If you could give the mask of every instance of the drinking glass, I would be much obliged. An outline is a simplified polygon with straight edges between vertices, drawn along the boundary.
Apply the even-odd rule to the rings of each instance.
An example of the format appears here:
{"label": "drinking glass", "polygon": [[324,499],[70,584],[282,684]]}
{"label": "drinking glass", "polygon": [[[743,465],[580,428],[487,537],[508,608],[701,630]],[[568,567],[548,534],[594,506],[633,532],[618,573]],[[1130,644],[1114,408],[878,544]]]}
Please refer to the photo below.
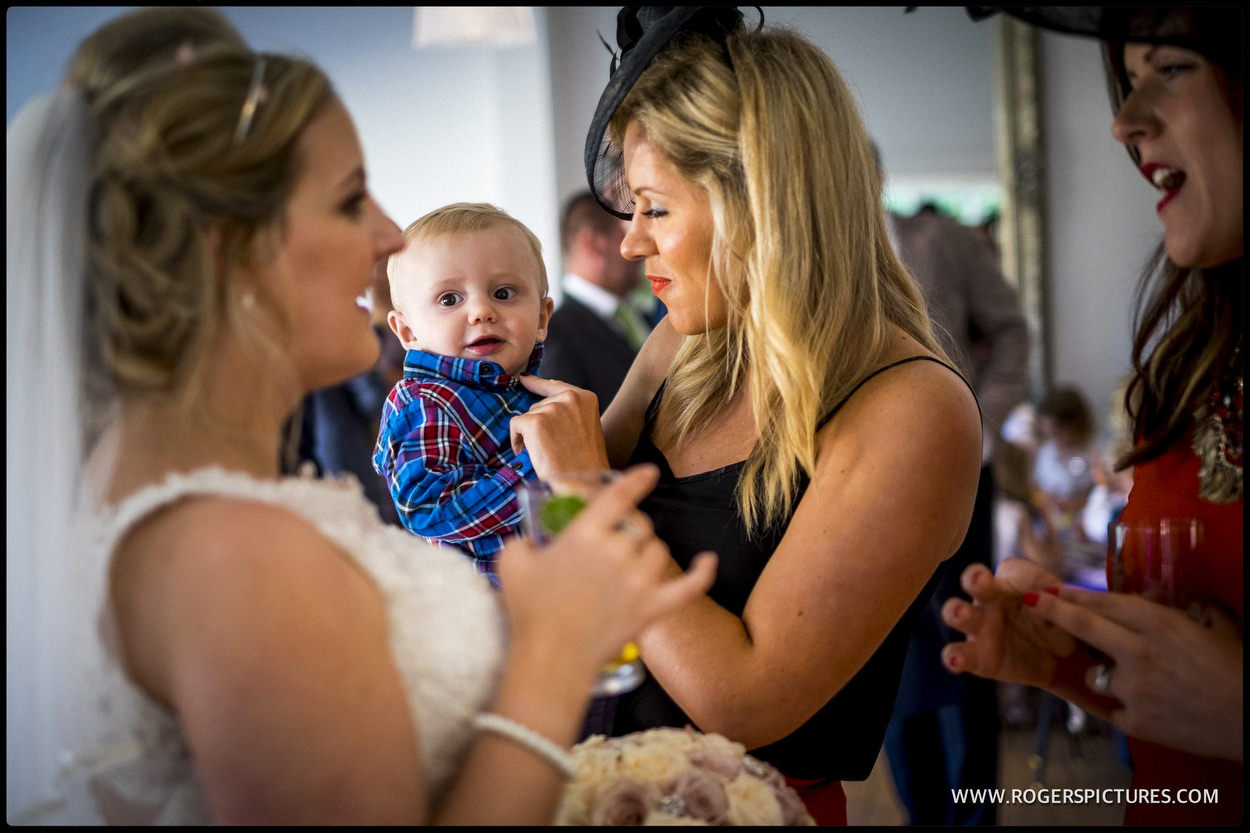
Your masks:
{"label": "drinking glass", "polygon": [[[590,501],[596,493],[619,476],[619,472],[608,469],[560,474],[544,482],[524,481],[517,490],[522,512],[523,533],[540,545],[544,545],[565,528]],[[592,689],[594,696],[616,695],[630,691],[642,683],[645,673],[636,644],[629,641],[615,659],[601,670]]]}
{"label": "drinking glass", "polygon": [[1180,517],[1114,522],[1109,526],[1110,589],[1116,592],[1129,593],[1184,610],[1191,602],[1192,584],[1189,580],[1204,534],[1203,523],[1200,519]]}

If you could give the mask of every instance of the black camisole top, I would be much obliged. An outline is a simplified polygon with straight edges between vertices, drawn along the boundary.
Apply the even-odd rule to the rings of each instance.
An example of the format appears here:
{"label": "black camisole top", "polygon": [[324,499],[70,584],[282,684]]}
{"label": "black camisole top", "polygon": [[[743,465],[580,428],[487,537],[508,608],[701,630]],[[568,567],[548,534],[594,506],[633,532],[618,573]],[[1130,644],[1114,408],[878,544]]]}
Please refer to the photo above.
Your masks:
{"label": "black camisole top", "polygon": [[[678,564],[685,570],[698,552],[710,550],[718,554],[718,574],[708,595],[731,613],[741,616],[751,591],[788,526],[788,519],[755,539],[749,539],[736,511],[734,492],[745,462],[682,478],[675,477],[665,459],[649,438],[663,390],[662,385],[649,405],[645,427],[629,464],[651,462],[662,472],[657,487],[641,504]],[[869,660],[827,704],[788,737],[750,752],[793,779],[866,780],[877,758],[894,703],[910,637],[916,617],[934,590],[945,561]],[[615,705],[611,734],[620,735],[661,726],[683,727],[694,724],[650,674],[640,687],[621,696]],[[915,360],[930,360],[957,371],[931,356],[916,356],[881,367],[865,378],[820,421],[823,427],[867,380],[893,367]],[[811,633],[812,639],[838,639],[837,633]],[[800,484],[800,499],[809,482],[805,476]]]}

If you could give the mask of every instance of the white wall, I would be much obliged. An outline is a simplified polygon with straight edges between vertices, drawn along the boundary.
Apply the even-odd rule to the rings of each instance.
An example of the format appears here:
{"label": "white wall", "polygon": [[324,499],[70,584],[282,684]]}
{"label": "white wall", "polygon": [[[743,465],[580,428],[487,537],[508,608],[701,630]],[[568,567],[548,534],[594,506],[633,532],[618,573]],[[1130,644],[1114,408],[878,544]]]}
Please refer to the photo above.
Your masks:
{"label": "white wall", "polygon": [[[972,23],[959,7],[929,7],[905,14],[902,7],[764,7],[766,23],[796,27],[830,56],[857,98],[868,129],[878,143],[890,178],[934,175],[996,178],[993,114],[993,26]],[[557,171],[561,199],[586,185],[582,159],[586,131],[608,75],[609,54],[596,37],[596,31],[615,47],[616,7],[563,7],[548,9],[555,106]],[[744,11],[749,25],[758,20],[754,8]]]}
{"label": "white wall", "polygon": [[551,73],[557,194],[561,203],[576,192],[588,188],[583,160],[586,135],[601,93],[609,77],[610,51],[599,41],[599,35],[615,49],[615,26],[617,7],[605,6],[593,7],[567,6],[548,8],[547,13]]}
{"label": "white wall", "polygon": [[[528,225],[541,239],[549,273],[559,268],[554,156],[544,9],[536,9],[538,42],[528,47],[412,50],[413,7],[222,7],[254,48],[309,56],[327,71],[358,126],[374,195],[401,227],[436,207],[454,201],[487,201],[498,205]],[[101,23],[129,7],[87,8],[10,8],[6,15],[7,122],[22,102],[56,84],[76,43]]]}
{"label": "white wall", "polygon": [[1122,145],[1112,139],[1110,102],[1104,88],[1100,48],[1095,41],[1047,33],[1042,38],[1044,84],[1043,119],[1047,156],[1048,312],[1053,377],[1056,384],[1074,384],[1105,421],[1114,388],[1130,368],[1132,302],[1141,270],[1163,234],[1153,210],[1158,194],[1139,173]]}
{"label": "white wall", "polygon": [[537,44],[502,48],[471,47],[412,49],[413,7],[308,7],[304,8],[226,7],[225,11],[255,48],[306,54],[321,65],[333,81],[358,124],[374,195],[402,228],[434,208],[455,201],[481,201],[496,204],[529,226],[544,243],[544,254],[549,273],[559,267],[554,189],[554,153],[551,142],[550,91],[543,10],[537,10]]}
{"label": "white wall", "polygon": [[[559,274],[558,215],[560,200],[585,185],[582,158],[586,130],[607,75],[608,55],[596,33],[614,45],[616,7],[537,8],[538,43],[528,47],[412,50],[412,7],[225,7],[225,11],[255,47],[307,54],[327,70],[358,123],[374,191],[401,226],[436,206],[459,199],[495,202],[532,227],[544,243],[549,272]],[[1051,347],[1054,378],[1077,384],[1101,414],[1115,382],[1127,367],[1130,301],[1138,270],[1159,235],[1151,191],[1109,136],[1110,117],[1095,44],[1077,38],[1044,35],[1044,137],[1050,160],[1047,170]],[[899,7],[766,7],[767,21],[795,26],[824,48],[852,87],[892,180],[938,174],[993,178],[996,174],[993,128],[994,25],[969,21],[961,7],[921,7],[907,14]],[[25,100],[55,85],[77,41],[123,7],[17,7],[6,11],[6,123]]]}

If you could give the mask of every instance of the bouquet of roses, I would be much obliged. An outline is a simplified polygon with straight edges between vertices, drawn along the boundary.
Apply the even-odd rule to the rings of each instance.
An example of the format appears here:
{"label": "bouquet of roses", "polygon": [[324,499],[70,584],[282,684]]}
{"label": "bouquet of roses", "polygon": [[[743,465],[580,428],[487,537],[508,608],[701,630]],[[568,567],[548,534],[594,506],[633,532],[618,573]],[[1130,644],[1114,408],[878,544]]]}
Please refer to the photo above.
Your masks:
{"label": "bouquet of roses", "polygon": [[784,777],[772,766],[745,754],[745,747],[716,734],[704,734],[691,729],[657,728],[616,738],[595,735],[573,748],[577,773],[566,786],[556,821],[560,825],[622,826],[627,825],[814,825],[797,793],[785,783]]}

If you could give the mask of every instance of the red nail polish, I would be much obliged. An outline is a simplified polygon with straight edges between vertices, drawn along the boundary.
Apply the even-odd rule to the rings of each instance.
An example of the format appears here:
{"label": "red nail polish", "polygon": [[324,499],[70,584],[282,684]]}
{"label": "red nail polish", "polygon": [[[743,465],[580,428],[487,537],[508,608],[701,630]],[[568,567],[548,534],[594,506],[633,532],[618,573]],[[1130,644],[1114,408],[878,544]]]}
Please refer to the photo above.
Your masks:
{"label": "red nail polish", "polygon": [[1039,595],[1035,592],[1030,591],[1023,594],[1021,598],[1022,603],[1027,607],[1035,607],[1039,599]]}
{"label": "red nail polish", "polygon": [[1058,596],[1060,591],[1059,587],[1047,587],[1043,588],[1043,592],[1053,595]]}

